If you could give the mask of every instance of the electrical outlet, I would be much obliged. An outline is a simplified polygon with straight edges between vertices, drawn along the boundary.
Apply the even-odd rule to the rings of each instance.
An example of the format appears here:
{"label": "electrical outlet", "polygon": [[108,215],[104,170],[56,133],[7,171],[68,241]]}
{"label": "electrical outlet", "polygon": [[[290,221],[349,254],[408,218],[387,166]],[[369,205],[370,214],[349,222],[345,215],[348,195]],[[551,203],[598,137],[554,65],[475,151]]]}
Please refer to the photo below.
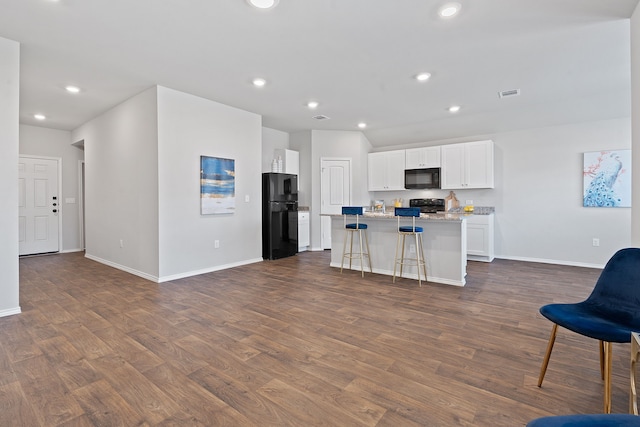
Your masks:
{"label": "electrical outlet", "polygon": [[465,203],[467,205],[472,205],[474,204],[473,200],[466,200]]}
{"label": "electrical outlet", "polygon": [[214,240],[214,246],[215,248],[219,248],[220,246],[220,241],[218,240]]}
{"label": "electrical outlet", "polygon": [[416,252],[416,246],[413,244],[411,244],[409,248],[409,253],[411,254],[415,254]]}
{"label": "electrical outlet", "polygon": [[245,202],[248,203],[250,202],[250,197],[249,195],[245,195]]}
{"label": "electrical outlet", "polygon": [[592,244],[594,247],[598,247],[600,244],[599,238],[593,238],[592,243]]}
{"label": "electrical outlet", "polygon": [[123,239],[120,239],[119,244],[120,248],[123,248],[124,247],[124,243]]}

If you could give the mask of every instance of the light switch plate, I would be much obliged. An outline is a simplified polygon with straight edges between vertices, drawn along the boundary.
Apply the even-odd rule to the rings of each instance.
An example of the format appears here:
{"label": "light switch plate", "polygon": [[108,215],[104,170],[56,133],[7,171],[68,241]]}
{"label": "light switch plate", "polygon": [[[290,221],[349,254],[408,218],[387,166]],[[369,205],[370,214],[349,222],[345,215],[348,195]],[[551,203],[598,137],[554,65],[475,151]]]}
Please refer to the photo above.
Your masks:
{"label": "light switch plate", "polygon": [[76,199],[74,198],[65,198],[65,203],[68,204],[74,204],[76,203]]}

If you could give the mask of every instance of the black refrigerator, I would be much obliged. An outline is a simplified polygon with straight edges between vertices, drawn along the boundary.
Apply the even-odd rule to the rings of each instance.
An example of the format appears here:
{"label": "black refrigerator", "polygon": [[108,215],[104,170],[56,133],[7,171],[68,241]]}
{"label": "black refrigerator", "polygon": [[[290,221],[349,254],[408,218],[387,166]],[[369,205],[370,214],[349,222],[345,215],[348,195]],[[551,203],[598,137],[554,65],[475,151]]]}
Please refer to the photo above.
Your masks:
{"label": "black refrigerator", "polygon": [[262,216],[263,220],[262,229],[262,236],[263,258],[272,260],[295,255],[298,251],[298,192],[297,175],[280,173],[263,173],[262,180]]}

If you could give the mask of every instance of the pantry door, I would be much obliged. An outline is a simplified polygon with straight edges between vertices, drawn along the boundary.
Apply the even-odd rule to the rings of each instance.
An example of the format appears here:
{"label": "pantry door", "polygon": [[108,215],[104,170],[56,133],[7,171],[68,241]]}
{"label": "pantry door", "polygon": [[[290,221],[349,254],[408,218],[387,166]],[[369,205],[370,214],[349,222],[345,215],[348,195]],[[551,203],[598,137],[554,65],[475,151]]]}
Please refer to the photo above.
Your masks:
{"label": "pantry door", "polygon": [[[351,158],[321,158],[321,214],[326,215],[340,215],[342,207],[350,205],[351,201]],[[323,249],[331,249],[331,218],[327,216],[321,216],[321,244]]]}
{"label": "pantry door", "polygon": [[60,210],[61,204],[59,193],[59,159],[20,156],[18,164],[19,174],[18,182],[19,196],[19,255],[28,255],[55,252],[59,251]]}

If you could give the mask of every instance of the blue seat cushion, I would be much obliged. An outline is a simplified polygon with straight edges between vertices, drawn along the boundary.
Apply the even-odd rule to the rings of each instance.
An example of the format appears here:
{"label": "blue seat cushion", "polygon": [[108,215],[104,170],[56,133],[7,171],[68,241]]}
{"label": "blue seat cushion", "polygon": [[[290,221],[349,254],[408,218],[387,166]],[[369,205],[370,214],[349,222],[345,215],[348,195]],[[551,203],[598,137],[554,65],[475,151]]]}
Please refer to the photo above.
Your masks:
{"label": "blue seat cushion", "polygon": [[399,232],[414,232],[414,230],[419,233],[423,232],[423,228],[421,227],[416,226],[415,229],[411,226],[400,226],[399,228]]}
{"label": "blue seat cushion", "polygon": [[361,223],[355,224],[357,223],[350,223],[345,226],[345,228],[350,229],[367,229],[367,224]]}
{"label": "blue seat cushion", "polygon": [[630,342],[631,338],[631,332],[640,330],[640,325],[623,316],[613,317],[608,313],[603,313],[599,311],[598,306],[589,303],[589,300],[584,302],[573,304],[549,304],[541,307],[540,312],[543,316],[560,326],[582,335],[592,338],[608,342],[614,342],[623,343]]}
{"label": "blue seat cushion", "polygon": [[640,417],[628,414],[595,414],[587,415],[581,414],[579,415],[567,415],[544,417],[533,420],[528,423],[525,427],[593,427],[597,426],[601,427],[612,426],[625,427],[636,426],[640,426]]}

